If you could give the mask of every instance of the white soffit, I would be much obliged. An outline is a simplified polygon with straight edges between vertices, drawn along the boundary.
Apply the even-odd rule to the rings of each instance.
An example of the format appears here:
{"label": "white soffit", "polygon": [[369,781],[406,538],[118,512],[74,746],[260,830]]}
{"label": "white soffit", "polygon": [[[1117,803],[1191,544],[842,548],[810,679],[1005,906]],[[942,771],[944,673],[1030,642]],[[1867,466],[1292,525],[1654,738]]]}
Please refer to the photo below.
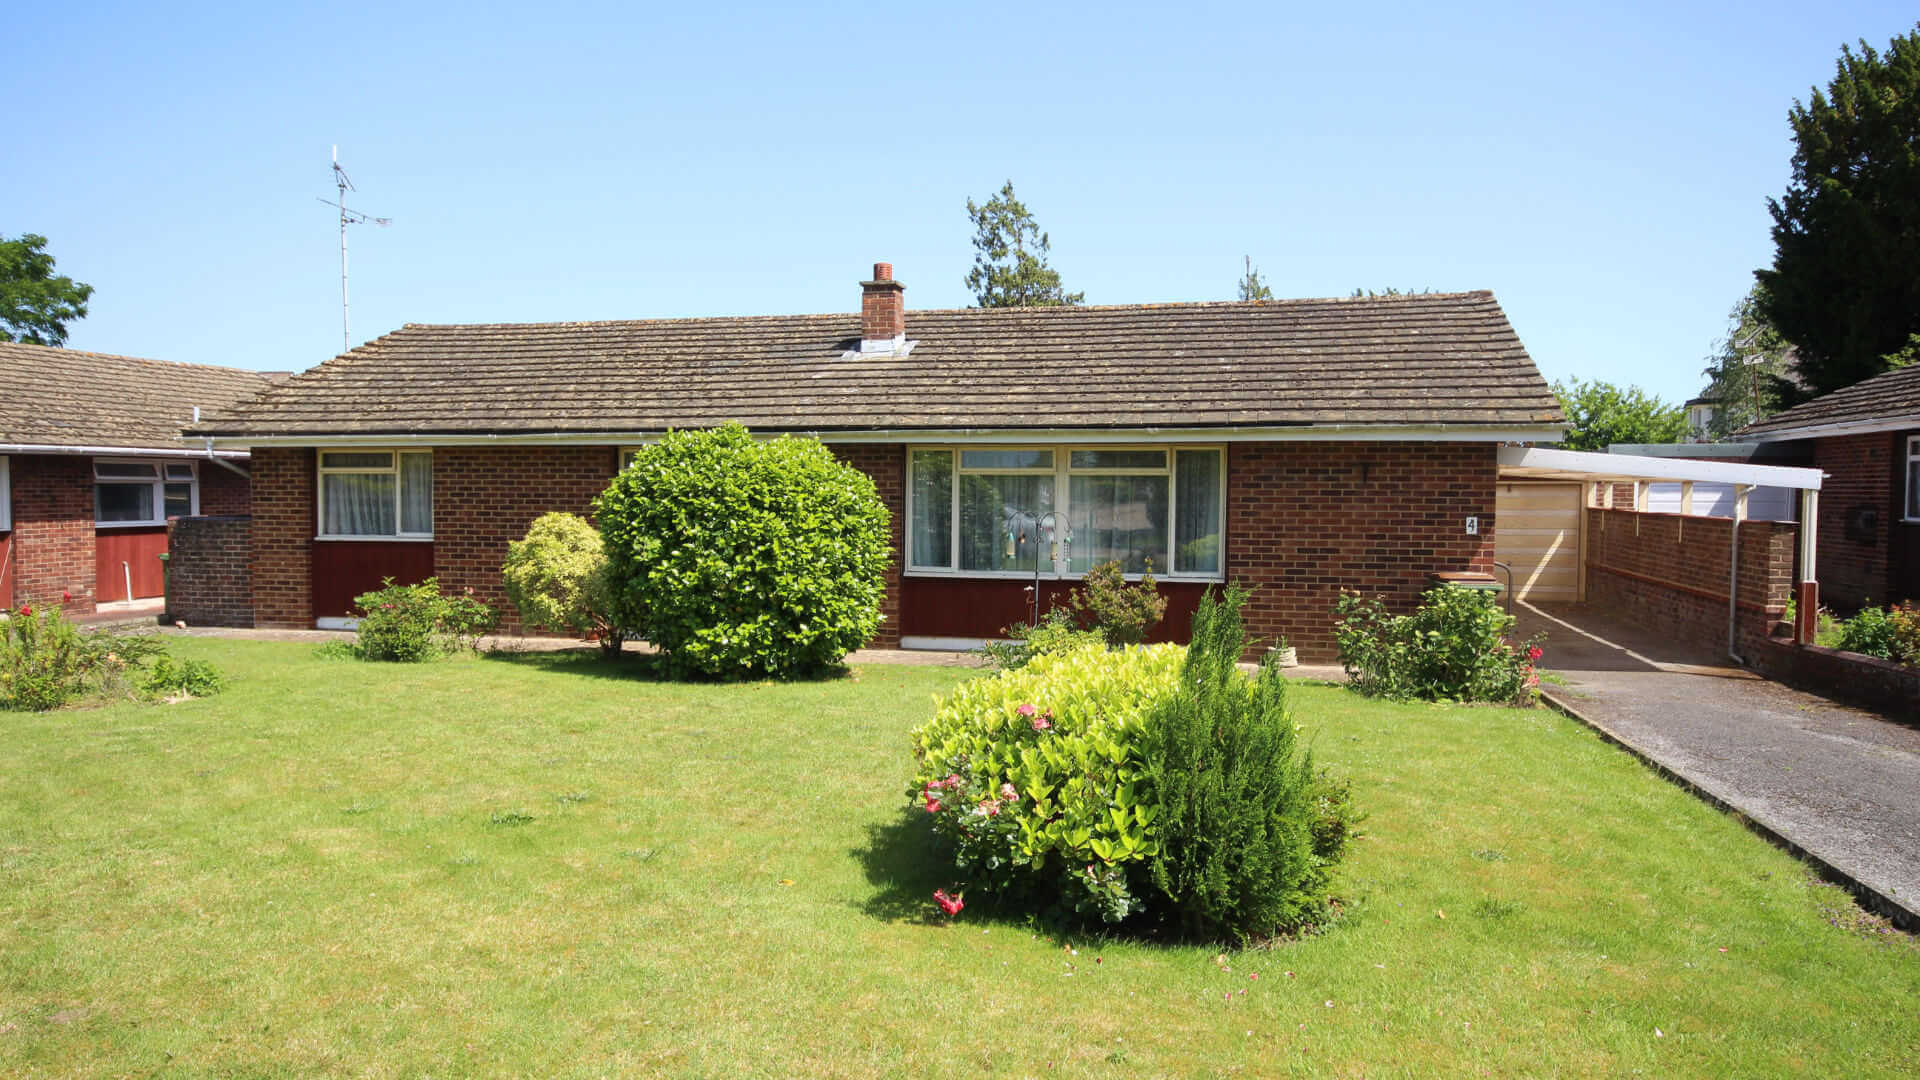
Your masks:
{"label": "white soffit", "polygon": [[1818,469],[1548,449],[1502,445],[1497,452],[1501,479],[1606,480],[1634,481],[1709,482],[1815,490],[1820,490],[1824,474]]}

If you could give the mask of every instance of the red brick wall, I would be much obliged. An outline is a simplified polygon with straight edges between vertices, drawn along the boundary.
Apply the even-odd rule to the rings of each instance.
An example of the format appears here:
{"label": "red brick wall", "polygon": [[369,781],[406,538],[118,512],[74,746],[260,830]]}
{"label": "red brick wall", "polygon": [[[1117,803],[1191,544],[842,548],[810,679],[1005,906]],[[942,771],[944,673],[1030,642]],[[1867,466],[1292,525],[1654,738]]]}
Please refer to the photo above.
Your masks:
{"label": "red brick wall", "polygon": [[168,527],[168,618],[197,626],[252,627],[251,520],[244,516],[202,516],[172,519]]}
{"label": "red brick wall", "polygon": [[882,602],[882,618],[879,630],[870,643],[873,647],[898,648],[901,635],[900,599],[902,562],[904,555],[906,449],[903,444],[841,444],[830,446],[837,458],[871,476],[891,518],[890,544],[892,552],[886,576],[886,592]]}
{"label": "red brick wall", "polygon": [[503,613],[502,632],[519,633],[522,628],[502,585],[501,572],[509,542],[523,538],[535,517],[558,510],[587,516],[592,501],[616,474],[618,451],[611,446],[587,447],[441,447],[434,450],[434,569],[444,593],[457,594],[466,590]]}
{"label": "red brick wall", "polygon": [[251,455],[252,493],[252,546],[250,571],[253,584],[253,617],[256,627],[312,629],[312,550],[315,533],[315,457],[312,448],[255,448]]}
{"label": "red brick wall", "polygon": [[[1244,609],[1249,631],[1269,643],[1284,634],[1305,660],[1326,661],[1335,657],[1331,610],[1342,588],[1383,596],[1394,611],[1411,611],[1434,571],[1490,570],[1494,555],[1496,447],[1480,443],[1346,442],[1230,443],[1226,548],[1228,577],[1258,587]],[[1466,535],[1465,518],[1478,517],[1479,533]]]}
{"label": "red brick wall", "polygon": [[[250,480],[219,464],[203,459],[198,463],[199,487],[199,513],[205,516],[233,516],[250,514]],[[250,468],[247,461],[233,463],[242,468]]]}
{"label": "red brick wall", "polygon": [[1888,602],[1889,576],[1888,553],[1898,509],[1889,493],[1898,436],[1892,432],[1814,440],[1814,465],[1828,473],[1820,495],[1817,565],[1823,603],[1849,612],[1867,604]]}
{"label": "red brick wall", "polygon": [[69,614],[88,615],[95,609],[95,553],[92,458],[84,455],[11,456],[14,599],[17,605],[59,603],[63,593],[70,593],[73,599],[65,605]]}
{"label": "red brick wall", "polygon": [[[1728,591],[1733,524],[1729,518],[1696,517],[1589,508],[1586,559],[1589,603],[1621,612],[1697,644],[1724,649],[1727,638]],[[1792,522],[1747,521],[1741,524],[1737,632],[1742,656],[1749,655],[1766,641],[1792,593],[1798,527]]]}

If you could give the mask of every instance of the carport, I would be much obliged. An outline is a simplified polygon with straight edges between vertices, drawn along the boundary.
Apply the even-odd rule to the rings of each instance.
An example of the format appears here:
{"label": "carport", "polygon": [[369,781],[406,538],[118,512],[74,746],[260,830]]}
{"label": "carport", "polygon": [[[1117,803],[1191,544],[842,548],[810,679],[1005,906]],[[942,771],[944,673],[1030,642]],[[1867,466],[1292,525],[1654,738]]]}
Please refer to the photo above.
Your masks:
{"label": "carport", "polygon": [[[1716,461],[1572,451],[1506,445],[1498,450],[1499,480],[1574,483],[1580,492],[1579,597],[1585,598],[1588,553],[1585,548],[1586,518],[1588,508],[1629,509],[1643,514],[1652,483],[1679,483],[1682,515],[1690,512],[1694,483],[1726,484],[1733,489],[1730,554],[1726,569],[1728,654],[1736,654],[1736,624],[1740,602],[1740,529],[1748,517],[1748,496],[1755,487],[1785,488],[1797,492],[1799,513],[1793,596],[1795,601],[1794,639],[1799,645],[1812,642],[1817,619],[1818,587],[1814,576],[1819,496],[1823,473],[1817,469]],[[1616,507],[1615,487],[1631,484],[1633,507]],[[1506,520],[1496,519],[1496,540],[1507,527]],[[1552,544],[1538,550],[1555,550]]]}

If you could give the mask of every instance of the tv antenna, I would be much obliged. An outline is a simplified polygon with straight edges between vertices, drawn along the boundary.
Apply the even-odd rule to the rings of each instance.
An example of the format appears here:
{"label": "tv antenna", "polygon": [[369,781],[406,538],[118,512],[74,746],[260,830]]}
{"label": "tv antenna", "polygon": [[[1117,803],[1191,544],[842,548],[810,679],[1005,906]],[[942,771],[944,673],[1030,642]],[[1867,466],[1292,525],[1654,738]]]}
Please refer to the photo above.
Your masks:
{"label": "tv antenna", "polygon": [[318,201],[336,208],[339,212],[343,341],[343,352],[351,349],[349,310],[347,225],[371,223],[383,227],[391,224],[391,218],[375,217],[347,207],[347,193],[357,191],[338,160],[338,146],[334,144],[332,168],[338,194],[337,202],[317,197]]}

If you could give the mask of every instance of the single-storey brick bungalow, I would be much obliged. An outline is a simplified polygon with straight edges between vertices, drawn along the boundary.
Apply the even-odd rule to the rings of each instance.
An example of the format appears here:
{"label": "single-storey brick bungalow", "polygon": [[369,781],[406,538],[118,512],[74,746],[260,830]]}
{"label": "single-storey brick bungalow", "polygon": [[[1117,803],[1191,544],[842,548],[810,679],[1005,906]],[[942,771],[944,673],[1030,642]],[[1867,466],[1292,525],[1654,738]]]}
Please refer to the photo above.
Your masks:
{"label": "single-storey brick bungalow", "polygon": [[66,594],[68,612],[87,616],[102,604],[124,604],[161,596],[168,520],[183,515],[247,514],[250,502],[245,449],[194,447],[181,439],[181,429],[196,420],[200,409],[225,408],[266,388],[270,378],[257,372],[0,342],[0,608],[58,602]]}
{"label": "single-storey brick bungalow", "polygon": [[1819,510],[1817,570],[1823,600],[1840,609],[1920,599],[1920,364],[1894,370],[1821,396],[1744,428],[1737,437],[1776,450],[1783,447],[1799,462],[1828,473]]}
{"label": "single-storey brick bungalow", "polygon": [[902,283],[878,263],[855,314],[509,325],[409,325],[296,376],[190,430],[254,455],[253,618],[260,627],[309,627],[348,615],[352,598],[389,575],[404,582],[437,574],[443,585],[506,606],[499,572],[508,545],[546,510],[585,511],[631,449],[669,430],[739,422],[758,432],[816,436],[873,479],[893,514],[895,554],[878,644],[932,646],[991,637],[1026,614],[1037,567],[1043,603],[1065,595],[1091,565],[1118,558],[1132,575],[1151,567],[1172,601],[1162,634],[1179,637],[1203,588],[1231,577],[1258,587],[1247,611],[1255,634],[1287,637],[1309,657],[1332,655],[1329,609],[1343,586],[1412,600],[1435,572],[1485,570],[1492,563],[1498,445],[1560,437],[1560,407],[1491,294],[1482,292],[1339,300],[906,311]]}

